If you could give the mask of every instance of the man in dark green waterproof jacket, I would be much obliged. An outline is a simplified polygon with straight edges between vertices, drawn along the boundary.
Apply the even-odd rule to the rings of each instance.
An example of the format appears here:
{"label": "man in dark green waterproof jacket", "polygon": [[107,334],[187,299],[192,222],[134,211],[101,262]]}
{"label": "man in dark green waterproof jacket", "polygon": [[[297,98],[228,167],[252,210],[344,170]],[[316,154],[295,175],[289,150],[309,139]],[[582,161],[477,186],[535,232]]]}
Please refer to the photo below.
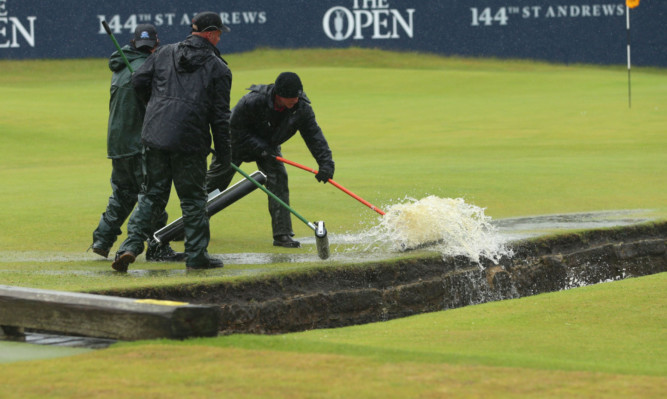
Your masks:
{"label": "man in dark green waterproof jacket", "polygon": [[143,162],[146,166],[146,183],[139,197],[138,205],[128,221],[128,237],[119,248],[112,269],[124,273],[143,251],[143,242],[154,233],[150,225],[152,216],[164,212],[173,185],[179,198],[183,217],[185,241],[186,269],[205,269],[223,266],[223,262],[217,258],[209,255],[207,250],[210,239],[210,233],[206,207],[207,195],[205,184],[208,156],[213,142],[217,158],[231,160],[229,129],[229,108],[232,74],[216,47],[223,31],[229,31],[217,12],[201,12],[192,19],[192,33],[184,41],[159,47],[134,74],[132,80],[135,89],[142,98],[149,100],[142,130],[142,142],[144,146]]}
{"label": "man in dark green waterproof jacket", "polygon": [[[120,52],[116,50],[109,59],[109,68],[113,73],[111,81],[107,145],[108,158],[112,159],[112,170],[111,179],[112,193],[105,212],[101,216],[98,226],[93,233],[92,251],[106,258],[112,246],[121,232],[121,227],[135,206],[143,179],[141,159],[142,146],[141,141],[141,131],[146,109],[145,103],[136,96],[131,80],[132,73],[126,64]],[[135,29],[134,38],[122,50],[134,71],[140,67],[159,44],[155,27],[149,24],[141,24]],[[184,259],[184,254],[174,252],[168,244],[161,245],[153,240],[149,240],[146,258],[151,261],[179,261]],[[153,220],[153,229],[157,230],[166,224],[168,217],[167,212],[163,212]]]}

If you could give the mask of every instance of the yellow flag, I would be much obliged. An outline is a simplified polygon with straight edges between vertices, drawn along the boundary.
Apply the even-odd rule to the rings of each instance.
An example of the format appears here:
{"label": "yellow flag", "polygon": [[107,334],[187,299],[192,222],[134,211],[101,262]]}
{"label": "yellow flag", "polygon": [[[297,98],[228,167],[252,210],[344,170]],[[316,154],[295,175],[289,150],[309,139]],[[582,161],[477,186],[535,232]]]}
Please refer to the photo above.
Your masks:
{"label": "yellow flag", "polygon": [[626,4],[628,8],[634,8],[638,6],[640,2],[640,0],[626,0]]}

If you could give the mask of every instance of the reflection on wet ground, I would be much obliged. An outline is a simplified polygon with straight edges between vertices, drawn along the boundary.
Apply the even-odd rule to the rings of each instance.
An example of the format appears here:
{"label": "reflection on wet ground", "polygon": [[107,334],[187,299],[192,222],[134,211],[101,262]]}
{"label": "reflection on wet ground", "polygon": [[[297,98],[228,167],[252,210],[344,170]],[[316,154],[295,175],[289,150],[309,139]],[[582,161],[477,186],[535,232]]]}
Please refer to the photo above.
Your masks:
{"label": "reflection on wet ground", "polygon": [[26,332],[24,342],[39,345],[51,345],[64,347],[77,348],[102,349],[107,347],[116,342],[117,340],[100,338],[89,337],[69,336],[39,332]]}
{"label": "reflection on wet ground", "polygon": [[497,228],[499,233],[504,236],[510,241],[556,233],[560,231],[605,228],[638,224],[652,221],[656,219],[649,216],[653,210],[640,209],[638,210],[617,210],[580,213],[560,214],[524,217],[501,219],[491,222]]}
{"label": "reflection on wet ground", "polygon": [[[604,228],[629,225],[647,222],[655,219],[648,216],[652,210],[621,210],[533,216],[493,220],[489,223],[495,228],[500,241],[507,242],[570,230]],[[349,234],[336,234],[329,231],[329,240],[332,257],[325,262],[367,262],[395,258],[400,252],[381,247],[366,247],[367,233]],[[227,265],[266,265],[286,263],[322,262],[315,252],[301,253],[238,253],[216,254]],[[107,262],[91,252],[79,253],[52,253],[36,251],[18,252],[0,251],[0,264],[23,262],[37,263],[42,262],[101,261]],[[223,275],[229,276],[242,275],[254,275],[269,271],[277,271],[276,267],[266,268],[221,269],[204,271],[168,270],[129,270],[128,276],[147,276],[162,277],[190,274]],[[87,275],[114,274],[114,271],[82,271],[68,270],[66,274]],[[314,247],[316,242],[313,236],[298,238],[305,248]],[[47,270],[35,271],[30,273],[63,274],[62,270]],[[0,274],[4,272],[16,272],[16,270],[0,270]],[[432,251],[438,251],[438,246],[433,246]]]}

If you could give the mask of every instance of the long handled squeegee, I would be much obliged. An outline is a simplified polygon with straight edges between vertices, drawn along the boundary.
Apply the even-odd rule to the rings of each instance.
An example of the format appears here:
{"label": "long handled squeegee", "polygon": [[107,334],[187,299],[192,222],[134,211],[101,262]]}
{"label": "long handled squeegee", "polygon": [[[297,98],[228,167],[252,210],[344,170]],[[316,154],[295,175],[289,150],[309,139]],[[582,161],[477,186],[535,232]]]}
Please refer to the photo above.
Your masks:
{"label": "long handled squeegee", "polygon": [[[352,197],[376,212],[381,215],[385,215],[385,212],[370,203],[352,192],[333,180],[332,178],[327,181],[334,186]],[[279,156],[275,156],[276,160],[296,167],[312,173],[316,174],[319,172],[316,170],[292,161],[286,159]]]}
{"label": "long handled squeegee", "polygon": [[262,190],[288,210],[315,232],[315,239],[318,255],[322,260],[329,258],[330,255],[328,238],[326,229],[323,221],[314,222],[310,222],[270,191],[258,182],[231,162],[231,166],[248,180],[254,183],[259,188]]}
{"label": "long handled squeegee", "polygon": [[[216,214],[228,206],[254,191],[257,187],[246,179],[244,179],[220,193],[214,196],[207,201],[207,215],[209,218]],[[184,234],[184,222],[182,216],[154,233],[153,238],[160,243],[167,243]],[[265,184],[267,180],[267,176],[263,173],[259,171],[255,171],[251,176],[255,182]]]}
{"label": "long handled squeegee", "polygon": [[105,30],[112,40],[128,68],[131,73],[135,72],[134,71],[125,55],[116,39],[111,31],[110,27],[109,26],[106,21],[102,21],[102,24]]}

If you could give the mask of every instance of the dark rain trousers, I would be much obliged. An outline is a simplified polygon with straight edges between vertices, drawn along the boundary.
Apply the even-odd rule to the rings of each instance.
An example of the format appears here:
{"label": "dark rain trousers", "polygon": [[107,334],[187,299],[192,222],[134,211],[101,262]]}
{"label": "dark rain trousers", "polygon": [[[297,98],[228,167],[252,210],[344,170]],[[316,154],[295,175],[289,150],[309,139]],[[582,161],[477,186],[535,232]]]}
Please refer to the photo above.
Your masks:
{"label": "dark rain trousers", "polygon": [[130,251],[137,255],[143,252],[144,247],[143,242],[153,234],[150,221],[155,217],[163,213],[170,197],[171,187],[173,183],[180,201],[185,233],[185,253],[187,254],[186,267],[203,267],[208,266],[210,262],[207,249],[210,239],[209,223],[206,211],[207,194],[205,188],[205,184],[207,165],[207,156],[203,153],[183,153],[144,147],[143,162],[145,176],[144,181],[144,190],[139,196],[139,203],[128,223],[128,237],[119,249],[119,253]]}
{"label": "dark rain trousers", "polygon": [[[121,227],[132,211],[137,202],[143,179],[142,164],[142,156],[140,152],[134,156],[112,159],[112,169],[111,180],[112,194],[109,199],[105,212],[101,216],[98,226],[93,233],[93,240],[96,247],[109,250],[122,232]],[[151,229],[155,231],[165,226],[168,219],[167,213],[163,210],[153,222]]]}
{"label": "dark rain trousers", "polygon": [[[267,176],[266,188],[287,204],[289,205],[288,175],[284,164],[274,159],[260,158],[256,158],[255,161],[259,170]],[[269,196],[268,203],[268,207],[272,222],[272,228],[273,236],[285,235],[294,236],[291,218],[290,211],[283,206],[277,201]],[[209,192],[218,189],[223,192],[230,184],[236,171],[232,168],[223,166],[213,157],[209,170],[206,176],[206,187]],[[232,161],[236,166],[240,166],[244,158],[249,159],[238,152],[232,150]],[[282,156],[279,148],[276,155]]]}

